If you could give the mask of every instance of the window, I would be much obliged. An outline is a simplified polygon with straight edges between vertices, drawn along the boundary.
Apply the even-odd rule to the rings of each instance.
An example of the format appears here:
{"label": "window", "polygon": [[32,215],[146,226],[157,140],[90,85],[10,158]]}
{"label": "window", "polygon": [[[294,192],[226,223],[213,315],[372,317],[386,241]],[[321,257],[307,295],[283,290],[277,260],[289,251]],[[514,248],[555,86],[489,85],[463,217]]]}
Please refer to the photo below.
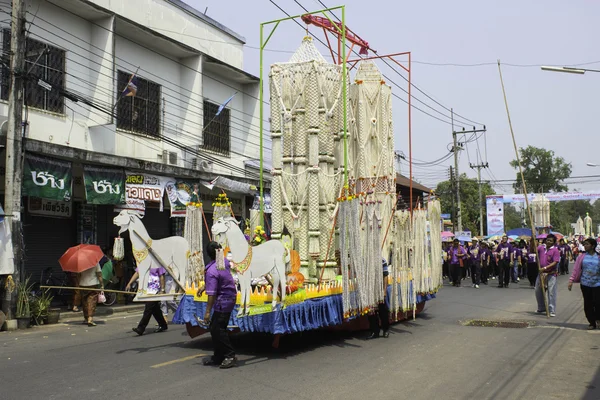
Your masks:
{"label": "window", "polygon": [[[34,77],[25,81],[25,105],[32,107],[57,113],[64,113],[64,98],[57,88],[64,88],[65,82],[65,63],[66,55],[65,51],[33,39],[27,37],[25,55],[26,69]],[[4,50],[3,63],[1,70],[0,89],[0,98],[7,101],[10,88],[10,72],[7,66],[10,65],[10,49],[11,33],[9,29],[2,29],[2,45]],[[50,85],[53,89],[49,91],[38,84],[39,78]]]}
{"label": "window", "polygon": [[219,108],[219,105],[206,101],[203,102],[203,148],[223,155],[229,156],[230,152],[230,109],[224,108],[218,116],[216,115]]}
{"label": "window", "polygon": [[118,71],[117,84],[117,128],[120,129],[156,137],[160,136],[161,109],[160,104],[161,90],[161,86],[155,83],[136,76],[135,83],[137,90],[135,96],[123,96],[122,92],[127,86],[132,73],[128,72]]}

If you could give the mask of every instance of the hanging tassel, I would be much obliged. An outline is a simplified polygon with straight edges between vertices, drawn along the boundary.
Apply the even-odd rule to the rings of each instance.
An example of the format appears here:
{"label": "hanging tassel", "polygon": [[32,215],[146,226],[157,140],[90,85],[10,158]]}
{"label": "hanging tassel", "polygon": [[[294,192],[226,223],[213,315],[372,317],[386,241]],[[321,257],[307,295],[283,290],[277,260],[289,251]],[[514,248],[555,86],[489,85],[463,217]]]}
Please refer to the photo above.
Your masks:
{"label": "hanging tassel", "polygon": [[216,269],[221,271],[224,270],[225,270],[225,261],[224,250],[221,248],[216,250]]}
{"label": "hanging tassel", "polygon": [[124,239],[119,236],[115,238],[113,248],[113,257],[116,261],[120,261],[124,259],[125,254],[124,247]]}

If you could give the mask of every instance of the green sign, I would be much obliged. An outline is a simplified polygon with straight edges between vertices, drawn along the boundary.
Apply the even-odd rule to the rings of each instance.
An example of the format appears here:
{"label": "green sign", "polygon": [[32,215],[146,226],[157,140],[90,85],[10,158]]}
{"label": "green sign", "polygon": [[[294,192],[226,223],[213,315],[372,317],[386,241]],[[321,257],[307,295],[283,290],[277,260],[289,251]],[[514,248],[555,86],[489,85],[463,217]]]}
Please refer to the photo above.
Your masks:
{"label": "green sign", "polygon": [[84,168],[84,174],[86,198],[88,204],[108,205],[109,204],[121,204],[125,203],[124,177],[124,170],[118,169],[106,168],[86,165]]}
{"label": "green sign", "polygon": [[42,198],[70,202],[72,193],[72,183],[71,162],[54,159],[27,154],[25,157],[23,183],[23,195]]}

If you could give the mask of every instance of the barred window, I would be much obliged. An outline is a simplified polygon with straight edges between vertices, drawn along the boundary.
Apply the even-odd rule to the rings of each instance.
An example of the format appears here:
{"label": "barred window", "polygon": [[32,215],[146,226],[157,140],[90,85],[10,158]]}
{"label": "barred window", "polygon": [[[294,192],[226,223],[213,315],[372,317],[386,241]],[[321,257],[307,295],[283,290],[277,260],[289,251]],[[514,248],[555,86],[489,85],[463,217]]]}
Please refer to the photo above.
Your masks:
{"label": "barred window", "polygon": [[[58,113],[64,113],[64,98],[58,89],[63,89],[65,84],[65,68],[66,52],[63,50],[34,39],[26,38],[25,66],[32,78],[25,81],[24,87],[25,105],[40,109]],[[5,28],[2,32],[3,64],[1,69],[0,90],[0,98],[7,101],[10,88],[10,53],[11,31]],[[37,84],[40,79],[52,86],[52,90],[49,91]]]}
{"label": "barred window", "polygon": [[229,156],[230,152],[230,109],[224,108],[218,116],[216,115],[220,106],[205,100],[203,103],[203,148],[224,155]]}
{"label": "barred window", "polygon": [[161,120],[160,111],[161,86],[153,82],[143,79],[138,76],[135,77],[135,84],[137,90],[134,96],[124,96],[123,91],[127,86],[131,77],[131,72],[118,71],[117,84],[117,128],[142,134],[156,137],[160,137],[160,124]]}

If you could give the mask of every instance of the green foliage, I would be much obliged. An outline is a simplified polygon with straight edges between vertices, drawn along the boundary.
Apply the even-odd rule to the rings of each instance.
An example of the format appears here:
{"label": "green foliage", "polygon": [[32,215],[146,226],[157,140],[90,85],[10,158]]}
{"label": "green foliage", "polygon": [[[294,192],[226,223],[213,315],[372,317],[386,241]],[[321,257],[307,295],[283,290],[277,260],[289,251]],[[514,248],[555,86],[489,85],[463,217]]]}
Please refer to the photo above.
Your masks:
{"label": "green foliage", "polygon": [[33,284],[29,284],[30,278],[26,278],[26,279],[18,282],[17,287],[17,291],[18,295],[17,297],[17,301],[16,318],[26,318],[31,316],[30,307],[30,294],[33,290]]}
{"label": "green foliage", "polygon": [[[561,157],[555,156],[554,151],[536,147],[529,145],[526,149],[520,148],[520,152],[521,164],[523,168],[523,174],[527,187],[528,193],[546,193],[551,191],[558,192],[565,191],[569,188],[562,183],[566,178],[570,177],[572,170],[572,165],[568,163]],[[510,162],[511,167],[517,170],[517,181],[513,186],[516,193],[523,193],[522,184],[517,159]]]}
{"label": "green foliage", "polygon": [[[485,201],[486,196],[495,194],[495,192],[489,183],[482,183],[482,198],[480,202],[478,191],[478,184],[477,179],[467,177],[465,173],[460,175],[460,189],[463,229],[468,229],[475,235],[479,235],[479,207],[483,207],[483,215],[484,233],[485,235],[487,222],[486,220]],[[444,181],[437,184],[436,193],[440,198],[442,209],[442,213],[451,213],[454,221],[455,217],[452,207],[452,196],[456,196],[450,181]]]}
{"label": "green foliage", "polygon": [[50,295],[50,291],[47,289],[38,296],[32,296],[30,299],[30,304],[31,316],[36,325],[41,325],[43,320],[43,319],[47,317],[50,306],[53,299],[53,296]]}
{"label": "green foliage", "polygon": [[517,228],[521,228],[523,224],[523,219],[521,213],[521,211],[517,211],[515,207],[511,204],[507,203],[504,206],[504,220],[505,232]]}

